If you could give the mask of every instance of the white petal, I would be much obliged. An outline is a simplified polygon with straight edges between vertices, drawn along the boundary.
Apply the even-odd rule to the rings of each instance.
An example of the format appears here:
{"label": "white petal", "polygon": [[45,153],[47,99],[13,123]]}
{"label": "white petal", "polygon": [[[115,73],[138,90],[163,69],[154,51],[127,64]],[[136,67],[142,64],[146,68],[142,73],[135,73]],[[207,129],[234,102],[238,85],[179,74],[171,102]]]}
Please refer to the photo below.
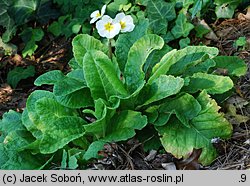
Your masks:
{"label": "white petal", "polygon": [[101,20],[102,20],[107,23],[108,22],[112,22],[113,21],[111,17],[107,15],[104,15]]}
{"label": "white petal", "polygon": [[113,23],[114,29],[109,32],[109,35],[108,33],[106,37],[109,39],[114,38],[118,33],[119,35],[119,33],[121,29],[121,25],[119,23],[115,23],[114,25]]}
{"label": "white petal", "polygon": [[97,20],[100,19],[95,17],[91,19],[90,24],[91,24],[97,21]]}
{"label": "white petal", "polygon": [[98,31],[99,30],[105,29],[105,26],[103,26],[107,23],[102,20],[100,20],[96,23],[96,27]]}
{"label": "white petal", "polygon": [[125,18],[126,15],[123,13],[118,13],[115,18],[114,21],[115,23],[119,23],[123,18]]}
{"label": "white petal", "polygon": [[99,10],[95,10],[97,11],[92,12],[90,16],[92,18],[97,17],[98,14],[100,14]]}
{"label": "white petal", "polygon": [[133,23],[131,24],[126,24],[126,27],[120,31],[123,33],[126,32],[130,32],[134,30],[135,26]]}
{"label": "white petal", "polygon": [[101,12],[101,16],[103,16],[106,10],[107,5],[106,4],[102,7]]}
{"label": "white petal", "polygon": [[132,16],[128,15],[129,16],[126,16],[121,20],[127,24],[129,24],[133,23],[133,19]]}

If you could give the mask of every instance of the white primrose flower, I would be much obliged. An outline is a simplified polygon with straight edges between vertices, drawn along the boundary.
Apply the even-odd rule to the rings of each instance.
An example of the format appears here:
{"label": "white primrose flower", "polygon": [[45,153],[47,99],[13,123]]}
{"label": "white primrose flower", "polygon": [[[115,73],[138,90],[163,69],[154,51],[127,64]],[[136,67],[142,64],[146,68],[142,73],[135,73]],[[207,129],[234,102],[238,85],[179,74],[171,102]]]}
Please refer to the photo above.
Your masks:
{"label": "white primrose flower", "polygon": [[133,30],[135,26],[133,22],[133,18],[129,15],[125,15],[124,13],[120,13],[118,14],[117,14],[114,20],[114,22],[119,23],[120,23],[121,27],[121,31],[122,33],[126,32],[130,32],[133,31]]}
{"label": "white primrose flower", "polygon": [[101,37],[105,37],[109,39],[113,38],[114,37],[118,34],[119,34],[119,33],[121,29],[121,25],[119,23],[115,23],[113,19],[110,17],[106,15],[104,15],[101,20],[100,20],[96,23],[96,27],[98,32]]}
{"label": "white primrose flower", "polygon": [[106,7],[108,6],[104,5],[101,10],[101,14],[99,10],[97,10],[91,13],[90,17],[92,18],[90,22],[90,24],[94,23],[95,22],[103,16],[106,10]]}

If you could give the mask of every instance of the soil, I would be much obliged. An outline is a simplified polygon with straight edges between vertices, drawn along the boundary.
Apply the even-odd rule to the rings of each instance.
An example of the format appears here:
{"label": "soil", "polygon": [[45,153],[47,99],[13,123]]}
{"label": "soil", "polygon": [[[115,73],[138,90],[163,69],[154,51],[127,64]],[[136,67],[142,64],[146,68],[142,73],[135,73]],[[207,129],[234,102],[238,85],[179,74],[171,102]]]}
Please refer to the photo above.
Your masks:
{"label": "soil", "polygon": [[[195,150],[191,156],[187,159],[178,160],[169,154],[157,152],[153,150],[147,153],[143,151],[142,145],[136,139],[132,139],[123,144],[106,144],[101,154],[106,157],[101,160],[95,161],[89,164],[89,169],[138,169],[142,170],[153,169],[164,169],[168,170],[185,169],[208,169],[215,170],[219,169],[228,170],[234,170],[239,169],[241,170],[250,169],[250,103],[250,19],[243,18],[241,13],[237,18],[222,21],[218,21],[209,25],[217,37],[216,38],[208,36],[201,40],[196,40],[192,43],[202,42],[209,45],[218,47],[221,55],[238,56],[244,60],[248,66],[248,71],[246,75],[240,78],[236,85],[236,93],[226,100],[223,104],[223,111],[228,120],[233,124],[234,131],[231,139],[227,141],[219,139],[215,139],[214,144],[220,155],[210,166],[204,167],[197,162],[201,152],[199,149]],[[34,80],[40,75],[51,70],[58,69],[65,72],[69,70],[67,63],[71,56],[71,41],[63,38],[59,38],[51,40],[47,40],[32,58],[23,58],[18,54],[11,56],[0,57],[0,63],[2,68],[0,70],[0,118],[6,112],[11,109],[21,113],[25,107],[26,100],[30,93],[37,89],[33,84]],[[25,66],[33,64],[37,70],[35,76],[22,81],[18,84],[17,88],[13,89],[6,83],[7,73],[16,66]],[[234,41],[241,37],[246,37],[247,41],[247,45],[243,48],[235,48]],[[46,87],[39,87],[39,89],[49,89]]]}

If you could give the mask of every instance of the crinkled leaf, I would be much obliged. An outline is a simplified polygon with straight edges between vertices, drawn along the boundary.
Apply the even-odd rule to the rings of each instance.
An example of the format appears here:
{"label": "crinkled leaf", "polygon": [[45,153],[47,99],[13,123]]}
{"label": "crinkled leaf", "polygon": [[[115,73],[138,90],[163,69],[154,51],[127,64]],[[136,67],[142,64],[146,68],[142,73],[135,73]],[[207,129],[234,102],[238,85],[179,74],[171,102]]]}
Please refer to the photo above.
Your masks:
{"label": "crinkled leaf", "polygon": [[116,42],[115,49],[116,49],[115,52],[119,66],[122,72],[123,70],[124,72],[125,65],[127,61],[129,51],[133,44],[140,38],[145,35],[149,25],[149,21],[147,19],[143,19],[142,21],[141,19],[135,27],[133,31],[128,33],[120,34]]}
{"label": "crinkled leaf", "polygon": [[25,69],[21,67],[16,67],[8,73],[7,77],[7,81],[9,85],[10,84],[13,88],[15,88],[20,80],[25,79],[29,77],[31,77],[35,75],[35,70],[34,66],[29,66]]}
{"label": "crinkled leaf", "polygon": [[[190,120],[197,116],[200,112],[201,111],[201,107],[199,103],[192,95],[188,94],[185,93],[172,100],[167,101],[167,102],[160,106],[159,110],[158,111],[159,115],[157,120],[154,124],[158,126],[165,125],[170,117],[171,115],[175,113],[177,118],[187,127],[190,127]],[[166,119],[168,119],[163,122],[160,122],[161,119],[163,121],[164,117]]]}
{"label": "crinkled leaf", "polygon": [[192,24],[187,21],[187,17],[183,13],[179,13],[178,18],[177,16],[176,24],[172,29],[171,31],[174,36],[176,39],[182,37],[186,37],[188,36],[190,32],[194,27]]}
{"label": "crinkled leaf", "polygon": [[189,84],[183,88],[183,91],[192,93],[196,92],[200,90],[205,90],[210,94],[221,94],[225,92],[226,92],[232,88],[233,88],[233,81],[228,77],[215,75],[203,73],[196,73],[192,75],[194,76],[189,77]]}
{"label": "crinkled leaf", "polygon": [[236,56],[218,56],[213,59],[216,63],[215,69],[216,68],[222,69],[227,71],[228,75],[232,76],[236,76],[239,77],[246,74],[247,70],[247,66],[245,62],[243,60]]}
{"label": "crinkled leaf", "polygon": [[66,107],[73,108],[85,108],[83,107],[93,106],[93,100],[91,96],[89,88],[85,88],[78,90],[64,96],[56,96],[56,100],[62,105]]}
{"label": "crinkled leaf", "polygon": [[80,66],[82,66],[83,62],[83,59],[86,53],[92,50],[99,50],[105,53],[107,55],[109,50],[107,46],[103,44],[98,40],[93,37],[86,34],[79,34],[73,39],[72,43],[73,47],[73,51],[75,59]]}
{"label": "crinkled leaf", "polygon": [[150,26],[155,34],[165,34],[167,30],[168,22],[168,21],[172,21],[176,16],[175,9],[175,3],[168,3],[162,0],[149,0],[148,2],[146,11],[150,22]]}
{"label": "crinkled leaf", "polygon": [[82,118],[75,116],[74,111],[66,108],[62,106],[54,100],[50,98],[43,98],[38,100],[35,105],[37,113],[40,115],[41,125],[42,139],[39,146],[41,153],[46,154],[52,153],[63,147],[70,142],[84,135],[85,131],[83,125],[87,123]]}
{"label": "crinkled leaf", "polygon": [[127,89],[128,89],[129,93],[133,93],[140,87],[145,83],[144,76],[145,78],[145,74],[143,71],[143,66],[146,61],[146,60],[149,55],[153,50],[160,49],[163,47],[164,43],[163,39],[156,35],[150,34],[144,36],[135,42],[133,46],[130,49],[128,56],[128,60],[125,67],[124,77],[125,77]]}
{"label": "crinkled leaf", "polygon": [[212,138],[219,137],[225,139],[229,138],[232,132],[232,127],[230,123],[224,118],[222,114],[218,113],[219,108],[214,100],[212,100],[204,91],[198,96],[197,100],[201,106],[201,110],[199,114],[191,120],[190,128],[185,126],[178,120],[173,117],[165,126],[157,128],[158,132],[162,135],[161,142],[166,151],[172,153],[175,157],[180,158],[186,158],[190,155],[194,148],[198,149],[202,148],[202,153],[199,160],[203,165],[209,165],[216,158],[217,154],[216,150],[213,146],[211,142]]}
{"label": "crinkled leaf", "polygon": [[162,99],[176,94],[180,91],[184,84],[184,80],[182,78],[178,77],[163,75],[161,75],[161,76],[153,81],[152,84],[149,85],[145,87],[144,91],[142,90],[141,94],[138,99],[142,99],[143,103],[142,105],[147,105],[156,101],[158,101]]}
{"label": "crinkled leaf", "polygon": [[133,137],[135,134],[135,129],[140,130],[147,125],[147,117],[142,115],[140,112],[136,112],[131,110],[125,110],[113,116],[109,123],[109,124],[107,128],[107,134],[104,140],[110,142],[115,141],[119,141],[126,140]]}
{"label": "crinkled leaf", "polygon": [[91,94],[94,100],[101,98],[108,101],[111,96],[117,96],[126,95],[127,93],[122,82],[117,75],[116,70],[113,64],[106,54],[100,51],[90,51],[92,52],[87,52],[84,58],[83,63],[83,70],[87,85],[90,88]]}

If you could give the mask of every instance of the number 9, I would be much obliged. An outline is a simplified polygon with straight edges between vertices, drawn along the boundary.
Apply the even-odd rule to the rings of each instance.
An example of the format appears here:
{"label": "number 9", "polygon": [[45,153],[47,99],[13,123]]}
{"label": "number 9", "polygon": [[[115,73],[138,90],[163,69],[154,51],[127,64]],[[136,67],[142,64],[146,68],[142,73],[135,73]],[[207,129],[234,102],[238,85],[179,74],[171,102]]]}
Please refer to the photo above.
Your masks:
{"label": "number 9", "polygon": [[241,174],[241,182],[245,182],[246,180],[246,174]]}

